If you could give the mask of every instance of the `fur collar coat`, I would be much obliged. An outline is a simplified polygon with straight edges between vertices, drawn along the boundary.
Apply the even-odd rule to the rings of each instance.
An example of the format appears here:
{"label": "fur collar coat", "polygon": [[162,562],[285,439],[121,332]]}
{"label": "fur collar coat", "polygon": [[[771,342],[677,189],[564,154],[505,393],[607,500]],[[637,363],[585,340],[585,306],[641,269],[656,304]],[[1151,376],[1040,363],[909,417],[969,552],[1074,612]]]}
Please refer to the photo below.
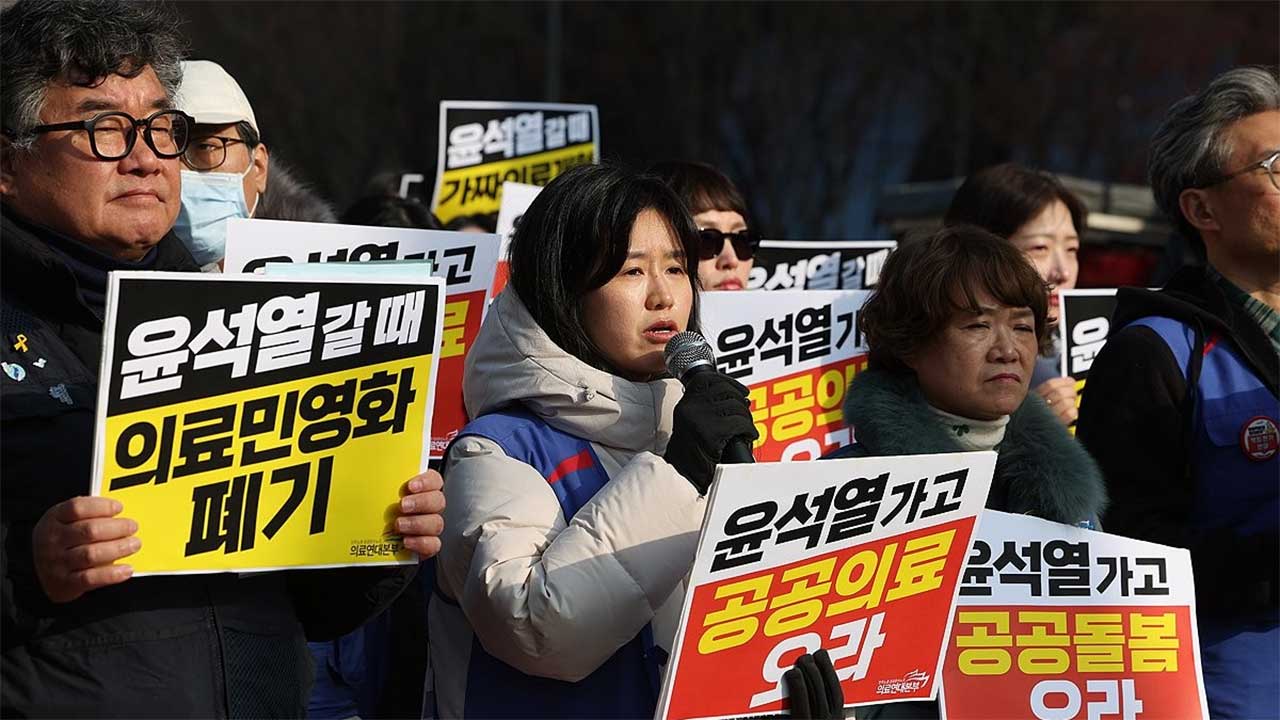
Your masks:
{"label": "fur collar coat", "polygon": [[[1001,443],[987,508],[1030,515],[1073,525],[1087,520],[1096,523],[1107,503],[1105,484],[1095,461],[1067,431],[1038,396],[1029,395],[1011,417]],[[844,409],[846,422],[854,428],[856,444],[832,456],[841,457],[906,455],[957,452],[963,450],[949,429],[926,402],[914,377],[873,369],[859,374],[850,385]]]}

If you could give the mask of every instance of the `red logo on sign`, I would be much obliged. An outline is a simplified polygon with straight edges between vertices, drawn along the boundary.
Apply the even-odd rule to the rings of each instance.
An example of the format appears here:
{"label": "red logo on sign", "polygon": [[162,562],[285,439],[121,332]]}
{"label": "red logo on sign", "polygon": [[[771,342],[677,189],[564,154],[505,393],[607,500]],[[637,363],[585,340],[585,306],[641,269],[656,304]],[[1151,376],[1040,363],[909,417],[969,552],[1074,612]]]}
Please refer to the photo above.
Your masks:
{"label": "red logo on sign", "polygon": [[1247,421],[1241,429],[1240,438],[1241,449],[1249,459],[1260,462],[1268,460],[1275,456],[1280,449],[1280,432],[1275,421],[1265,416],[1258,416]]}

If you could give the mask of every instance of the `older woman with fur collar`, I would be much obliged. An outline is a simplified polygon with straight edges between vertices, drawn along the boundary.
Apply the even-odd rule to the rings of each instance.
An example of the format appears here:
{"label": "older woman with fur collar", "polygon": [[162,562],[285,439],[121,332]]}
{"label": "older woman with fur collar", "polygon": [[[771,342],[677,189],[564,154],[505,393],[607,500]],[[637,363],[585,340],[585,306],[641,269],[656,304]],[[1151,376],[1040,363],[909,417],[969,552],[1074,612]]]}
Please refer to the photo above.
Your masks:
{"label": "older woman with fur collar", "polygon": [[[998,458],[987,507],[1070,524],[1093,525],[1106,504],[1105,486],[1095,463],[1038,396],[1027,394],[1037,355],[1047,340],[1047,298],[1043,280],[1017,249],[1000,238],[974,226],[956,226],[899,249],[886,261],[876,292],[863,307],[859,321],[871,349],[869,368],[852,381],[844,411],[858,442],[832,455],[838,457],[924,454],[973,450],[997,450]],[[877,706],[859,711],[858,718],[937,718],[934,702],[914,702]]]}

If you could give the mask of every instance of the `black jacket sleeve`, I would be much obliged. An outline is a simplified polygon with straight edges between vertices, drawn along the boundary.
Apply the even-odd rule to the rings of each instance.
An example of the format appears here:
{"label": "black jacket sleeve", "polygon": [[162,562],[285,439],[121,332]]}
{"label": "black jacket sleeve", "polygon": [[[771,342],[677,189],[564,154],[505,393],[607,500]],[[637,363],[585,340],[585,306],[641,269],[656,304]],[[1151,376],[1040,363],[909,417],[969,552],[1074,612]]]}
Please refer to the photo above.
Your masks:
{"label": "black jacket sleeve", "polygon": [[1169,348],[1155,332],[1145,327],[1129,327],[1112,336],[1090,370],[1085,387],[1076,434],[1101,467],[1112,501],[1102,523],[1107,532],[1190,550],[1198,598],[1205,611],[1228,611],[1256,604],[1258,567],[1275,567],[1278,539],[1274,534],[1243,537],[1228,530],[1207,532],[1192,521],[1198,489],[1190,458],[1190,402],[1186,379]]}
{"label": "black jacket sleeve", "polygon": [[1084,388],[1076,436],[1093,456],[1103,472],[1111,501],[1102,523],[1108,532],[1187,548],[1186,521],[1194,492],[1188,470],[1187,425],[1182,413],[1186,392],[1186,382],[1170,349],[1157,334],[1145,327],[1124,328],[1110,338],[1091,368]]}
{"label": "black jacket sleeve", "polygon": [[389,607],[396,598],[415,579],[418,565],[362,568],[357,567],[328,570],[294,571],[289,574],[288,585],[298,617],[302,624],[308,641],[329,641],[351,632]]}

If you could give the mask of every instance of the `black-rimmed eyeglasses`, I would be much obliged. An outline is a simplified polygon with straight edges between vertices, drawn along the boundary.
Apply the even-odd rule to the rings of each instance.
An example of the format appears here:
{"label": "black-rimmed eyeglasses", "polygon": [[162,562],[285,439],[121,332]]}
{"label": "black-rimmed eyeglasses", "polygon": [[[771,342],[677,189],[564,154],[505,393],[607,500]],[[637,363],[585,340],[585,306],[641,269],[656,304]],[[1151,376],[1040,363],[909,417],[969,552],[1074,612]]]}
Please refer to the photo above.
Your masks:
{"label": "black-rimmed eyeglasses", "polygon": [[1224,183],[1236,177],[1261,168],[1266,171],[1270,181],[1275,189],[1280,190],[1280,167],[1276,167],[1280,159],[1280,150],[1276,150],[1268,157],[1260,161],[1251,164],[1234,172],[1221,176],[1207,183],[1202,184],[1196,187],[1205,188]]}
{"label": "black-rimmed eyeglasses", "polygon": [[227,158],[227,146],[233,144],[242,144],[249,145],[247,141],[237,138],[232,138],[214,135],[192,139],[183,155],[183,162],[193,170],[202,171],[211,171],[223,165]]}
{"label": "black-rimmed eyeglasses", "polygon": [[88,120],[39,125],[30,131],[39,134],[63,130],[85,130],[89,135],[91,152],[101,160],[118,160],[128,156],[134,147],[140,126],[145,143],[160,158],[174,158],[183,154],[187,147],[194,119],[179,110],[162,110],[142,119],[136,119],[127,113],[115,111],[101,113]]}

